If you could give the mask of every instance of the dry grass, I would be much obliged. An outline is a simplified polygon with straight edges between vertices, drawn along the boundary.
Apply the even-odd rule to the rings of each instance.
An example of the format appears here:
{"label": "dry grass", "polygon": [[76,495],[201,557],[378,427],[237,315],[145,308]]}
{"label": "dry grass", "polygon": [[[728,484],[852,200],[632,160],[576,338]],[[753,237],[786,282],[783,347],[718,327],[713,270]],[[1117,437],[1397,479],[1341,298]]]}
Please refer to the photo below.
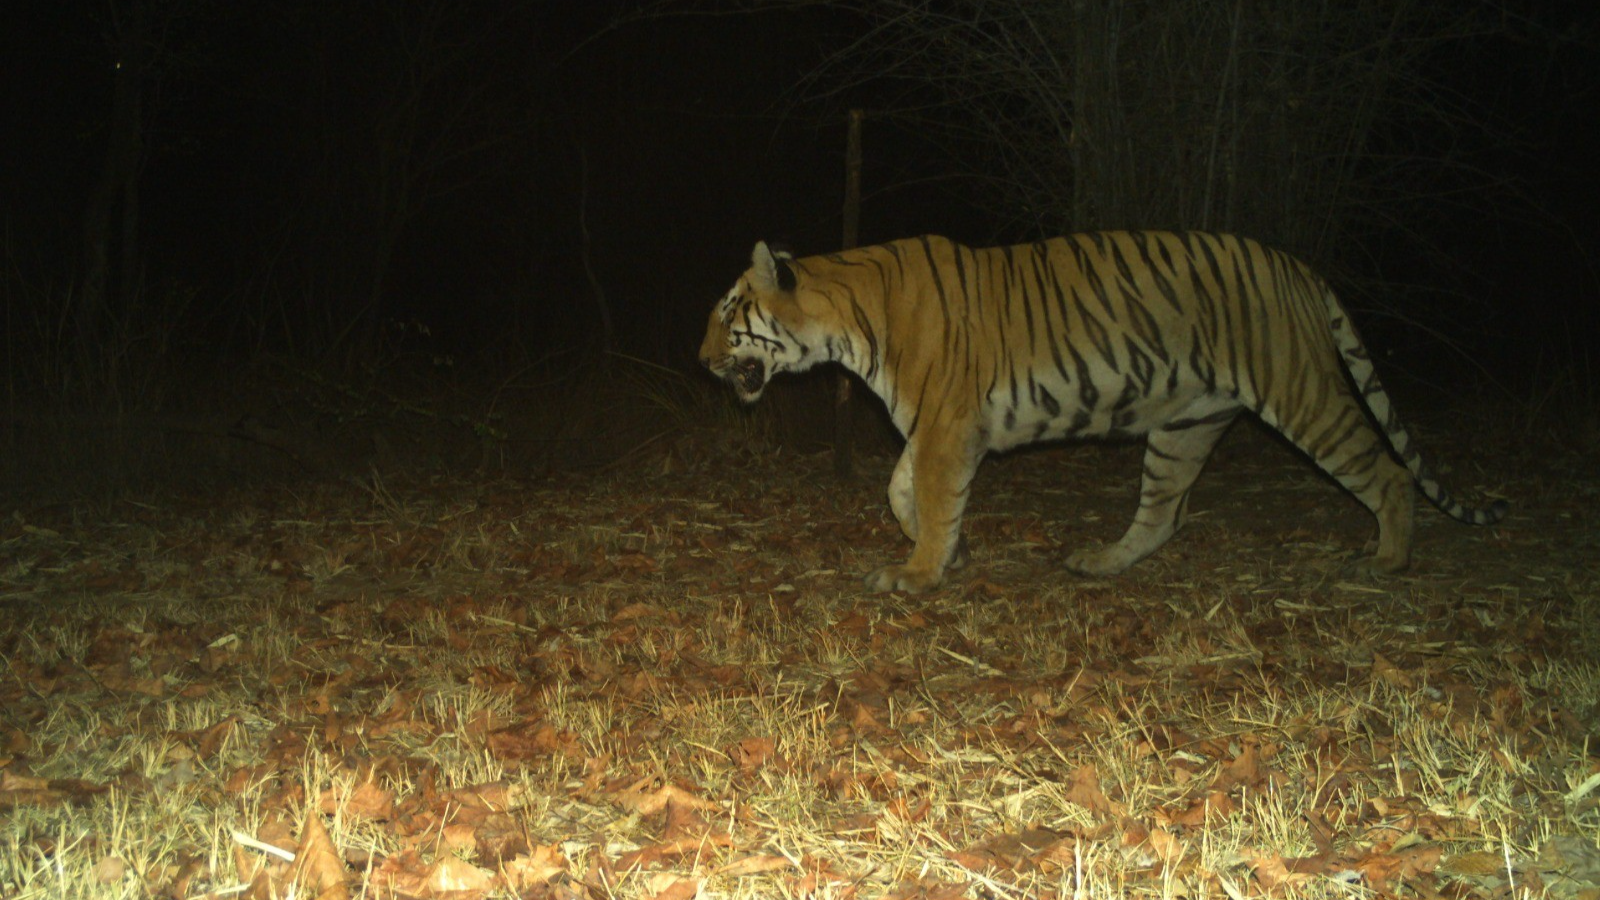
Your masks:
{"label": "dry grass", "polygon": [[[1277,447],[1244,432],[1231,439],[1194,504],[1205,513],[1167,550],[1124,578],[1084,582],[1057,568],[1067,546],[1114,535],[1134,501],[1137,452],[1086,447],[998,460],[981,476],[968,525],[977,558],[941,593],[918,597],[864,595],[856,574],[905,549],[881,499],[890,459],[852,485],[830,483],[827,458],[754,458],[706,447],[653,454],[627,472],[526,483],[382,478],[222,496],[149,498],[94,508],[8,509],[0,533],[0,898],[290,896],[445,897],[1144,897],[1595,896],[1600,892],[1599,535],[1583,527],[1597,476],[1505,465],[1519,480],[1496,485],[1521,503],[1501,529],[1471,530],[1422,512],[1417,570],[1403,578],[1362,582],[1343,570],[1368,528],[1363,512]],[[332,868],[292,867],[235,836],[328,860]]]}

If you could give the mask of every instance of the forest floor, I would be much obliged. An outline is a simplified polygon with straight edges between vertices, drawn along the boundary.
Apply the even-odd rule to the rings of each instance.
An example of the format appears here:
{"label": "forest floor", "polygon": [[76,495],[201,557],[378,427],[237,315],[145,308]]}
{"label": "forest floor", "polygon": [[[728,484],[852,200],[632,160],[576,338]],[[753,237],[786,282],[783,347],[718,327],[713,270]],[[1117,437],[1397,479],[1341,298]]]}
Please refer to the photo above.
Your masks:
{"label": "forest floor", "polygon": [[1496,527],[1460,526],[1420,502],[1414,569],[1380,580],[1352,574],[1372,518],[1295,454],[1251,427],[1231,433],[1192,497],[1190,525],[1163,550],[1122,577],[1088,581],[1060,567],[1071,548],[1120,535],[1137,501],[1138,446],[1071,446],[992,459],[978,476],[966,522],[974,559],[940,591],[917,596],[865,594],[859,574],[909,551],[884,502],[892,457],[865,457],[851,481],[835,480],[829,456],[749,451],[690,436],[615,471],[517,480],[415,475],[0,510],[0,898],[686,898],[1449,897],[1600,897],[1600,469],[1591,457],[1421,435],[1452,487],[1509,498],[1513,511]]}

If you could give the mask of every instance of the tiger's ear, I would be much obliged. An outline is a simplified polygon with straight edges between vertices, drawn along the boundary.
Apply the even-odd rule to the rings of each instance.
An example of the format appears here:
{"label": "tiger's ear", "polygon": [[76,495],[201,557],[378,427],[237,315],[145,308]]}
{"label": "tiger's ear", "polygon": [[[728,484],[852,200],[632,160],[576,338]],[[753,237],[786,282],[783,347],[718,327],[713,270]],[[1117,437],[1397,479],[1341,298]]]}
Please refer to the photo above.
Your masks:
{"label": "tiger's ear", "polygon": [[792,292],[796,286],[796,279],[793,271],[787,261],[792,259],[792,255],[784,252],[775,252],[762,240],[755,245],[752,255],[752,270],[757,287],[762,290]]}

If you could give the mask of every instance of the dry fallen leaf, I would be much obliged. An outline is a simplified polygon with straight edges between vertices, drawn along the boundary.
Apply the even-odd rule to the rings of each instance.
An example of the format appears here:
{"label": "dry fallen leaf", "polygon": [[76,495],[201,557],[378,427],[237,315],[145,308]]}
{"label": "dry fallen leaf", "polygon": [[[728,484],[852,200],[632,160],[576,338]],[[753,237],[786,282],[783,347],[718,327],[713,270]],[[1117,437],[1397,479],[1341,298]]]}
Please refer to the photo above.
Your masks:
{"label": "dry fallen leaf", "polygon": [[1500,853],[1487,851],[1474,851],[1454,855],[1440,864],[1437,870],[1443,874],[1457,876],[1476,876],[1500,874],[1506,872],[1506,860]]}
{"label": "dry fallen leaf", "polygon": [[444,792],[441,798],[452,804],[463,808],[487,811],[501,811],[511,809],[522,803],[527,793],[526,787],[501,780],[473,785]]}
{"label": "dry fallen leaf", "polygon": [[644,791],[642,785],[648,783],[648,778],[619,792],[616,798],[617,803],[623,807],[647,816],[662,812],[669,803],[677,804],[688,810],[715,810],[719,808],[716,803],[695,795],[674,784],[667,784],[654,791]]}
{"label": "dry fallen leaf", "polygon": [[1067,799],[1095,813],[1109,813],[1113,811],[1113,803],[1101,792],[1097,768],[1091,763],[1077,768],[1071,777],[1071,785],[1067,793]]}
{"label": "dry fallen leaf", "polygon": [[569,870],[569,863],[556,844],[535,846],[529,854],[521,854],[503,863],[502,870],[510,888],[519,893],[528,893],[532,887],[545,884]]}
{"label": "dry fallen leaf", "polygon": [[792,868],[795,864],[785,857],[763,854],[759,854],[739,859],[722,866],[715,870],[713,874],[734,877],[738,877]]}
{"label": "dry fallen leaf", "polygon": [[[392,790],[380,786],[370,781],[365,781],[355,787],[344,800],[341,814],[373,820],[388,820],[394,813],[394,794]],[[331,813],[330,801],[336,801],[336,797],[324,796],[324,810]]]}
{"label": "dry fallen leaf", "polygon": [[683,877],[672,873],[663,872],[652,875],[647,881],[647,889],[652,900],[693,900],[698,894],[702,883],[700,879]]}
{"label": "dry fallen leaf", "polygon": [[1185,851],[1185,844],[1178,839],[1172,832],[1164,828],[1156,828],[1149,833],[1148,838],[1149,845],[1156,858],[1166,865],[1171,865],[1181,858]]}
{"label": "dry fallen leaf", "polygon": [[1412,689],[1415,685],[1413,678],[1380,653],[1374,652],[1372,662],[1372,677],[1404,689]]}
{"label": "dry fallen leaf", "polygon": [[478,842],[475,826],[459,822],[443,826],[441,837],[443,846],[452,852],[466,856],[472,856],[476,853]]}
{"label": "dry fallen leaf", "polygon": [[1237,786],[1242,785],[1253,787],[1261,782],[1261,768],[1259,754],[1256,744],[1252,741],[1245,743],[1239,754],[1220,771],[1212,785],[1212,790],[1226,792]]}
{"label": "dry fallen leaf", "polygon": [[667,860],[687,855],[702,856],[713,848],[732,846],[732,837],[723,831],[696,837],[689,837],[649,844],[624,854],[617,861],[617,868],[625,870],[637,868],[646,869],[659,865]]}
{"label": "dry fallen leaf", "polygon": [[727,751],[730,756],[740,768],[749,770],[758,768],[765,764],[775,752],[776,744],[771,737],[750,737],[739,741]]}
{"label": "dry fallen leaf", "polygon": [[223,719],[200,734],[196,749],[197,755],[204,760],[210,760],[219,752],[227,738],[238,730],[242,721],[238,715],[232,715]]}
{"label": "dry fallen leaf", "polygon": [[485,895],[496,886],[497,879],[494,874],[454,856],[447,855],[437,860],[428,870],[423,883],[423,890],[432,896],[447,896],[455,900],[471,900]]}
{"label": "dry fallen leaf", "polygon": [[348,899],[347,875],[343,862],[327,833],[318,813],[308,813],[306,819],[291,875],[293,883],[309,889],[318,900],[344,900]]}
{"label": "dry fallen leaf", "polygon": [[673,800],[667,803],[665,810],[665,825],[662,833],[664,841],[675,841],[687,839],[696,839],[706,834],[711,829],[695,807]]}
{"label": "dry fallen leaf", "polygon": [[49,786],[49,780],[44,778],[19,774],[9,769],[0,770],[0,792],[23,791],[46,791]]}
{"label": "dry fallen leaf", "polygon": [[658,607],[644,602],[635,602],[620,609],[613,615],[611,621],[615,623],[620,623],[640,618],[654,617],[662,614],[662,610]]}
{"label": "dry fallen leaf", "polygon": [[100,859],[93,868],[92,874],[95,881],[100,884],[111,884],[122,880],[127,872],[127,865],[121,858],[113,856],[105,856]]}

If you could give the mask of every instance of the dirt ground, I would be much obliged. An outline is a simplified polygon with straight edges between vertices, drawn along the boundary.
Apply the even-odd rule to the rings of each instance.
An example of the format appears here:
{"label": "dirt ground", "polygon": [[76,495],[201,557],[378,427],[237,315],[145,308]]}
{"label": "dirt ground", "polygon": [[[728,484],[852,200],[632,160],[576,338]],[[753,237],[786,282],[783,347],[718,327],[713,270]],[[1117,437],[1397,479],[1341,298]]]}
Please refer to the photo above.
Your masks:
{"label": "dirt ground", "polygon": [[1071,548],[1120,535],[1137,502],[1139,446],[1051,447],[990,460],[978,477],[965,524],[974,557],[941,591],[919,596],[865,594],[860,573],[908,552],[884,500],[892,457],[866,456],[849,482],[834,479],[829,456],[721,446],[709,435],[685,436],[610,472],[512,479],[408,474],[197,495],[142,496],[95,504],[31,503],[0,510],[0,897],[329,897],[877,897],[1600,896],[1600,477],[1594,457],[1426,429],[1421,444],[1452,489],[1511,500],[1510,516],[1492,528],[1461,526],[1420,502],[1413,570],[1381,579],[1354,574],[1371,516],[1290,450],[1254,427],[1230,433],[1195,492],[1185,532],[1125,576],[1087,581],[1060,568]]}

